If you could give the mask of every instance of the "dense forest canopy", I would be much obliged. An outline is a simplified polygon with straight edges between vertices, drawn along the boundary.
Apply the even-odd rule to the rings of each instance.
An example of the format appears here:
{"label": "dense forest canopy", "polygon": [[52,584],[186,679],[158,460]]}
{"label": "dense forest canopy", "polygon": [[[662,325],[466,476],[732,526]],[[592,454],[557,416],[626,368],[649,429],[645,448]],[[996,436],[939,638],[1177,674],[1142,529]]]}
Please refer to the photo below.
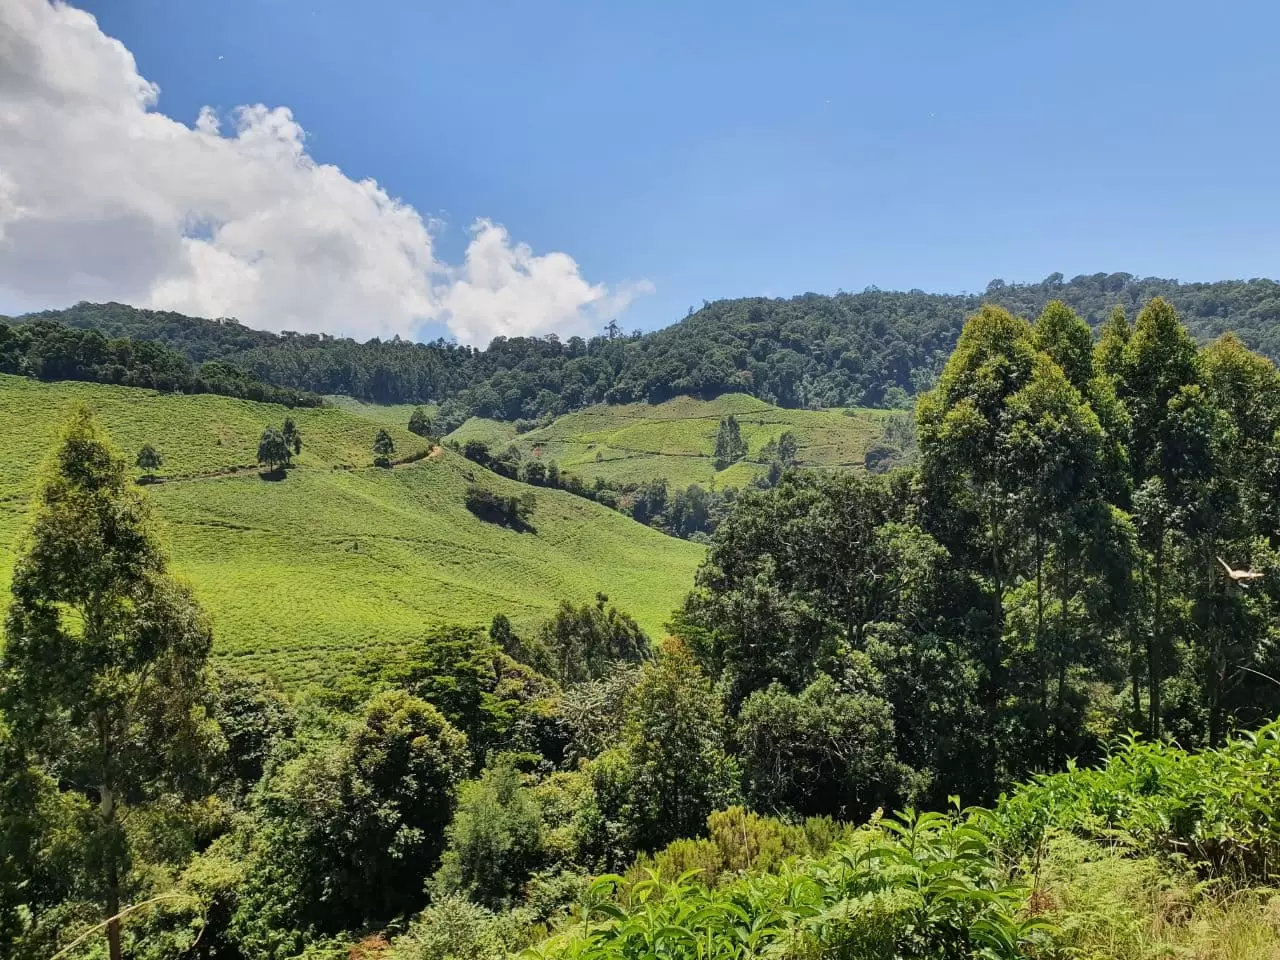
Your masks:
{"label": "dense forest canopy", "polygon": [[19,375],[47,381],[72,380],[154,389],[159,391],[193,394],[206,393],[297,406],[317,406],[323,401],[318,395],[297,388],[276,386],[262,381],[235,363],[214,359],[196,365],[190,357],[157,339],[121,336],[110,339],[95,328],[78,328],[45,320],[13,325],[0,321],[0,373]]}
{"label": "dense forest canopy", "polygon": [[24,321],[49,320],[115,337],[161,342],[196,361],[232,361],[268,384],[322,394],[343,394],[382,403],[446,401],[446,423],[471,414],[506,420],[536,420],[598,402],[662,401],[680,393],[708,397],[742,391],[784,407],[896,406],[932,384],[956,342],[965,319],[984,303],[1001,306],[1018,316],[1036,316],[1051,300],[1062,300],[1096,329],[1117,304],[1133,312],[1152,297],[1165,297],[1179,312],[1194,338],[1202,342],[1233,329],[1249,348],[1280,358],[1280,284],[1266,279],[1197,283],[1100,273],[1065,279],[1057,273],[1036,284],[992,281],[982,293],[953,295],[868,289],[860,293],[808,294],[788,299],[747,298],[710,302],[678,323],[652,333],[584,338],[497,338],[483,351],[438,340],[424,345],[396,339],[359,342],[325,335],[253,331],[231,320],[203,320],[116,304],[80,304],[69,309],[29,315]]}

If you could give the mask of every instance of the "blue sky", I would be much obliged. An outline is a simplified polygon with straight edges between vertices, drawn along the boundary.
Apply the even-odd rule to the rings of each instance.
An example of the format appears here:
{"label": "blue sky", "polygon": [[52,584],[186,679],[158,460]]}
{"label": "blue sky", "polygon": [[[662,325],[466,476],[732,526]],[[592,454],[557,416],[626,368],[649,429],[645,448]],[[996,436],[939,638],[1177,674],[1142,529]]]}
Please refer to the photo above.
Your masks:
{"label": "blue sky", "polygon": [[206,103],[223,112],[246,102],[288,106],[306,131],[309,154],[357,179],[369,177],[425,215],[443,220],[436,248],[447,261],[462,257],[472,220],[489,217],[536,251],[565,251],[592,283],[652,282],[623,315],[623,326],[651,328],[674,321],[705,298],[878,287],[978,291],[994,276],[1013,281],[1116,269],[1192,280],[1275,275],[1280,245],[1277,175],[1280,5],[1269,2],[860,3],[362,2],[327,0],[109,0],[80,4],[134,53],[139,74],[160,85],[159,110],[189,125]]}

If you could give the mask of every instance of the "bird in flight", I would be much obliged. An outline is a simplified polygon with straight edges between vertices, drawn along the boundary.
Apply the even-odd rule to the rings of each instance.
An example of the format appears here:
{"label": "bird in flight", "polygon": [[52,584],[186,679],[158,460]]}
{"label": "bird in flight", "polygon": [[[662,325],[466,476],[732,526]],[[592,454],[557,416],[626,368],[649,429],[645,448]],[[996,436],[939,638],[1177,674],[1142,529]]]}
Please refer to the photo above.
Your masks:
{"label": "bird in flight", "polygon": [[1265,575],[1261,572],[1255,571],[1251,569],[1247,570],[1238,570],[1234,569],[1219,556],[1218,560],[1225,570],[1228,577],[1234,582],[1238,583],[1263,577]]}

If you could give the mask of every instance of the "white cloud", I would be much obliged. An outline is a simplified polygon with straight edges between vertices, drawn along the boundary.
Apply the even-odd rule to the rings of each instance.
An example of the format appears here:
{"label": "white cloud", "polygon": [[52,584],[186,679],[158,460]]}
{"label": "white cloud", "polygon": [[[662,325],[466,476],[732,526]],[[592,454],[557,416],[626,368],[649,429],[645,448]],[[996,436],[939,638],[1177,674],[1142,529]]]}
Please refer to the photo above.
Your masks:
{"label": "white cloud", "polygon": [[0,4],[0,288],[23,300],[55,303],[112,299],[209,316],[235,316],[254,327],[348,333],[357,336],[411,336],[427,321],[442,321],[465,343],[485,344],[492,336],[592,332],[650,287],[647,282],[611,289],[584,280],[574,259],[563,252],[537,255],[498,224],[483,219],[474,225],[464,264],[452,267],[435,258],[431,223],[370,180],[353,182],[335,166],[315,162],[306,152],[304,131],[287,108],[239,107],[227,133],[207,107],[190,128],[155,110],[160,90],[138,74],[134,58],[122,44],[102,33],[92,15],[48,0],[3,0]]}
{"label": "white cloud", "polygon": [[620,313],[635,296],[653,291],[648,281],[624,286],[612,292],[601,285],[589,285],[582,277],[574,260],[564,252],[536,256],[526,243],[513,244],[506,228],[483,219],[474,225],[463,268],[450,272],[450,278],[440,294],[449,326],[463,342],[478,342],[486,336],[525,336],[560,328],[564,333],[590,334],[598,329],[599,322]]}

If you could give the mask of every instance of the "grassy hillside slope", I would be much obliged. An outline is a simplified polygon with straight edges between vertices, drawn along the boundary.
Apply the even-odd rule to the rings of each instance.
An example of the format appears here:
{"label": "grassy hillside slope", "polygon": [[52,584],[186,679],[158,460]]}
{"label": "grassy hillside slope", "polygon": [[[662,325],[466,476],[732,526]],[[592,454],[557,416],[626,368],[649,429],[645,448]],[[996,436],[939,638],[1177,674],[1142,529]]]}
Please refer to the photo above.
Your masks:
{"label": "grassy hillside slope", "polygon": [[[675,489],[695,483],[710,487],[743,486],[766,468],[764,463],[754,462],[764,445],[790,429],[800,441],[800,459],[806,467],[861,468],[866,448],[882,439],[886,422],[896,414],[886,410],[858,409],[852,411],[783,409],[744,394],[726,394],[710,402],[684,396],[659,404],[596,405],[561,417],[548,426],[515,437],[509,424],[473,418],[449,436],[454,440],[480,439],[497,448],[513,441],[524,455],[559,461],[562,469],[590,479],[600,476],[612,481],[641,482],[664,476]],[[747,460],[716,472],[713,457],[719,421],[730,414],[736,416],[749,449]]]}
{"label": "grassy hillside slope", "polygon": [[[478,520],[462,505],[469,476],[501,493],[528,490],[479,468],[447,450],[392,471],[373,468],[370,447],[377,427],[361,415],[336,408],[293,411],[305,441],[298,467],[281,481],[263,480],[253,465],[262,427],[283,420],[284,408],[211,396],[168,396],[146,391],[78,383],[48,384],[0,375],[0,585],[5,591],[41,461],[55,441],[65,409],[76,400],[87,402],[130,460],[143,443],[152,442],[164,456],[167,482],[147,488],[167,531],[175,569],[190,577],[214,620],[217,652],[293,685],[340,675],[372,648],[402,645],[433,625],[454,622],[482,623],[499,611],[528,626],[545,616],[562,597],[583,601],[603,590],[654,634],[688,588],[703,551],[696,545],[670,538],[598,505],[561,491],[538,489],[532,531],[518,532]],[[423,448],[422,440],[390,424],[400,454]]]}
{"label": "grassy hillside slope", "polygon": [[338,395],[329,395],[324,398],[331,405],[355,414],[372,421],[381,426],[405,428],[415,409],[420,405],[428,416],[434,416],[439,408],[433,404],[382,404],[368,403],[348,396]]}

